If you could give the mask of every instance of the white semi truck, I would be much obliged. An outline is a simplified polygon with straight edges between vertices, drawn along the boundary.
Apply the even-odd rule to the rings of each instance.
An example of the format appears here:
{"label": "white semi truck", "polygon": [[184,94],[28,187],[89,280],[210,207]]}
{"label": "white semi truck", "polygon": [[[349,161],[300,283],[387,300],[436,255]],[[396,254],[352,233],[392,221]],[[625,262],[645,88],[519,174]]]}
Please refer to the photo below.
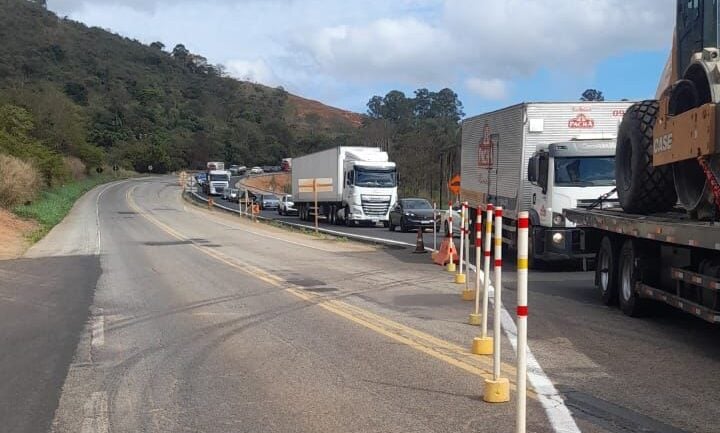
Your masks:
{"label": "white semi truck", "polygon": [[224,162],[207,162],[207,175],[205,183],[203,185],[204,193],[213,196],[222,195],[225,189],[230,188],[230,172],[224,170]]}
{"label": "white semi truck", "polygon": [[[337,147],[292,159],[292,195],[301,219],[310,220],[314,218],[316,212],[332,224],[382,224],[388,226],[390,209],[397,203],[397,177],[396,164],[390,161],[386,152],[374,147]],[[312,183],[312,179],[330,179],[331,191],[317,192],[318,206],[316,210],[314,192],[300,192],[300,182]]]}
{"label": "white semi truck", "polygon": [[630,102],[560,102],[556,103],[524,103],[466,119],[462,125],[461,199],[470,203],[473,222],[476,206],[490,203],[504,208],[503,241],[511,246],[516,244],[516,221],[519,210],[529,210],[531,219],[530,265],[535,268],[542,262],[591,258],[594,254],[588,244],[595,240],[585,238],[582,231],[563,217],[563,209],[587,206],[596,201],[597,197],[614,189],[614,171],[615,137],[618,126]]}

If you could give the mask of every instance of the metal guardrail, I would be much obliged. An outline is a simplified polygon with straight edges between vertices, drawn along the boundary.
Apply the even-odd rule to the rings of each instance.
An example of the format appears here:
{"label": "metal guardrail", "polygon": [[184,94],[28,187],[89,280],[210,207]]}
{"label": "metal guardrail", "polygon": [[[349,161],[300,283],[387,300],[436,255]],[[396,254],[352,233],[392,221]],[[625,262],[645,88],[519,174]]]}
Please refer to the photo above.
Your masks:
{"label": "metal guardrail", "polygon": [[[338,237],[342,237],[366,243],[394,246],[415,247],[415,244],[399,241],[343,232],[320,227],[318,231],[322,233]],[[261,221],[272,222],[298,229],[313,231],[314,227],[266,217],[257,214],[256,219]],[[215,202],[214,206],[220,209],[237,214],[250,217],[248,213],[241,213],[239,209],[234,209]],[[196,201],[207,203],[208,199],[200,195],[193,191],[187,191]],[[426,247],[426,251],[434,251],[432,248]]]}

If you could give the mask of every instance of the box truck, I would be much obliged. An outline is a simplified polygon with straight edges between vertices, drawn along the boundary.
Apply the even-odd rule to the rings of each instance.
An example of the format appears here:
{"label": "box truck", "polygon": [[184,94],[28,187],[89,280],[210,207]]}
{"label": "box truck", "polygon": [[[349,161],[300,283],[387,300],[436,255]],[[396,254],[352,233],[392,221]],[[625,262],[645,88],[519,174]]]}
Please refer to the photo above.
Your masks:
{"label": "box truck", "polygon": [[[292,159],[292,197],[301,219],[310,220],[314,218],[316,212],[332,224],[375,224],[379,222],[388,227],[389,212],[397,200],[397,179],[396,164],[390,161],[386,152],[374,147],[337,147]],[[312,184],[312,179],[319,179],[330,184],[317,194],[317,208],[315,208],[315,193],[299,186]]]}
{"label": "box truck", "polygon": [[614,169],[615,141],[618,125],[631,102],[560,102],[556,103],[523,103],[466,119],[462,123],[461,177],[461,199],[468,202],[474,208],[479,205],[491,204],[504,207],[503,242],[514,247],[516,243],[516,221],[519,210],[529,210],[531,219],[529,262],[534,268],[542,262],[564,260],[587,259],[595,256],[586,251],[584,233],[563,217],[563,209],[587,206],[614,188]]}

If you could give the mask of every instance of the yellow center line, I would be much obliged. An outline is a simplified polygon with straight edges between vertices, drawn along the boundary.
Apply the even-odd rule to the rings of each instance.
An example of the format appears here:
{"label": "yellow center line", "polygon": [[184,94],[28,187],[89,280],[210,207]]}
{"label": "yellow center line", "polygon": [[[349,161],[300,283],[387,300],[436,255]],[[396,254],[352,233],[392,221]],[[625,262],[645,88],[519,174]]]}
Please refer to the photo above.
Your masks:
{"label": "yellow center line", "polygon": [[[188,237],[158,220],[141,209],[134,200],[133,193],[137,185],[127,190],[126,201],[133,210],[163,231],[176,239],[190,242],[189,246],[225,264],[278,288],[282,288],[288,293],[305,301],[310,302],[328,311],[439,360],[477,376],[487,379],[492,379],[492,357],[473,355],[468,349],[389,319],[348,303],[313,293],[309,293],[279,277],[253,265],[241,261],[218,251],[204,248]],[[511,388],[515,389],[516,368],[510,364],[501,363],[501,371],[511,381]],[[528,397],[536,399],[536,393],[529,389]]]}

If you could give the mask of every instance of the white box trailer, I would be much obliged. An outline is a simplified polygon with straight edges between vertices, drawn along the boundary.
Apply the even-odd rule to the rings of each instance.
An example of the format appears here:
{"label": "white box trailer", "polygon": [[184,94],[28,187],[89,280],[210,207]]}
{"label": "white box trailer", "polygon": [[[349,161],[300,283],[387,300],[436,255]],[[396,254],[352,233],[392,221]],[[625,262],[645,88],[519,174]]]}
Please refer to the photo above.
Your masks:
{"label": "white box trailer", "polygon": [[[462,123],[461,178],[461,199],[474,207],[490,203],[504,208],[503,241],[514,246],[517,214],[522,210],[530,211],[538,242],[532,245],[541,260],[570,259],[578,257],[573,252],[573,242],[580,242],[571,231],[571,224],[560,220],[563,208],[574,208],[613,189],[614,181],[614,147],[618,126],[631,102],[538,102],[519,104],[466,119]],[[605,182],[563,183],[553,177],[559,174],[561,160],[563,169],[571,162],[580,167],[590,167],[597,171],[602,164]],[[544,170],[544,185],[528,181],[528,165],[532,157]],[[554,250],[553,238],[560,247]]]}
{"label": "white box trailer", "polygon": [[[397,176],[395,163],[388,160],[388,154],[376,147],[345,147],[341,146],[292,159],[292,191],[293,201],[297,207],[301,219],[310,220],[316,212],[334,225],[342,222],[349,224],[366,222],[387,224],[390,210],[397,200]],[[332,187],[330,191],[322,190],[317,193],[318,209],[314,209],[314,192],[300,190],[300,180],[325,179],[331,180]]]}

